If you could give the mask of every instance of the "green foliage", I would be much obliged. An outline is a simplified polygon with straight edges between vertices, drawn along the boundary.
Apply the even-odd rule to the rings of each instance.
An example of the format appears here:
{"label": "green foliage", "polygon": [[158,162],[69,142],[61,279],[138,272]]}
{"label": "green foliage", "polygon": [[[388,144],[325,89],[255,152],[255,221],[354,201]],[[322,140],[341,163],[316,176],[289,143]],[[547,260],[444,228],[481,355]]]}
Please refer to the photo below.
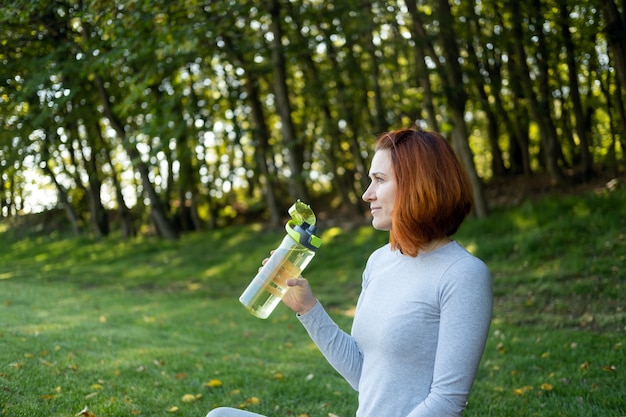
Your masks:
{"label": "green foliage", "polygon": [[[281,305],[268,320],[259,320],[247,313],[236,300],[271,249],[280,242],[282,231],[268,232],[257,226],[244,226],[204,233],[189,234],[174,242],[144,238],[123,242],[114,237],[103,239],[68,239],[56,235],[23,237],[11,229],[1,229],[0,283],[0,416],[58,417],[78,414],[94,416],[202,416],[214,406],[235,406],[274,416],[308,415],[314,417],[355,415],[356,395],[327,364],[289,310]],[[624,259],[626,253],[625,220],[618,208],[626,204],[626,189],[610,192],[523,202],[518,208],[498,211],[488,219],[468,219],[455,238],[487,262],[494,274],[495,310],[487,347],[467,409],[466,416],[620,416],[625,414],[626,366],[623,343],[626,326],[623,298],[626,282]],[[386,234],[365,226],[351,231],[326,227],[319,221],[324,244],[306,272],[319,297],[343,329],[350,330],[350,313],[360,289],[360,274],[370,252],[386,242]]]}
{"label": "green foliage", "polygon": [[[274,217],[288,198],[284,190],[294,178],[305,183],[308,193],[333,201],[334,207],[357,209],[373,138],[387,128],[404,126],[418,120],[448,135],[467,121],[468,127],[461,140],[468,140],[478,173],[482,177],[545,170],[544,154],[554,147],[563,170],[579,170],[587,147],[598,169],[623,170],[624,144],[617,76],[621,73],[619,49],[609,45],[607,12],[601,5],[614,5],[614,1],[583,0],[561,10],[562,1],[544,0],[519,5],[523,46],[534,83],[527,92],[520,88],[520,67],[515,49],[510,6],[518,3],[487,0],[468,2],[367,2],[368,7],[357,1],[275,1],[284,35],[279,43],[284,60],[288,101],[276,98],[271,7],[241,0],[171,2],[163,0],[52,2],[45,0],[12,0],[0,4],[0,197],[3,202],[0,217],[39,208],[27,184],[43,174],[66,190],[81,190],[58,204],[72,206],[81,220],[98,211],[96,196],[108,207],[122,207],[114,189],[119,187],[142,221],[157,211],[185,232],[200,228],[188,219],[213,226],[227,223],[243,194],[246,205],[259,205]],[[539,138],[548,137],[529,108],[529,96],[550,100],[545,106],[558,143],[547,146]],[[294,145],[287,145],[281,129],[286,113],[294,124]],[[302,160],[302,178],[289,166],[289,160]],[[573,97],[570,77],[578,80],[580,96]],[[565,47],[564,33],[571,33],[570,49]],[[446,70],[459,62],[459,72],[448,74]],[[566,70],[576,66],[576,78]],[[523,161],[521,151],[528,151],[528,161]],[[162,232],[168,221],[158,224]],[[452,120],[456,113],[467,116]]]}

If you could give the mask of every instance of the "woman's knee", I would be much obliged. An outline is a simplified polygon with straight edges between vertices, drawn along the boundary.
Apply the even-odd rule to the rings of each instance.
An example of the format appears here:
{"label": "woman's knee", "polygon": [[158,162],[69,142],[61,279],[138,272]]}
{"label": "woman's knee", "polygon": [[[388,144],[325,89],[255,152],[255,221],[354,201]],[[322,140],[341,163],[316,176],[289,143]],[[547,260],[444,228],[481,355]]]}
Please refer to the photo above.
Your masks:
{"label": "woman's knee", "polygon": [[233,416],[236,414],[230,412],[233,410],[228,408],[222,407],[211,410],[206,417],[228,417]]}
{"label": "woman's knee", "polygon": [[238,409],[225,407],[220,407],[215,409],[214,409],[209,412],[206,417],[256,417],[254,416],[263,417],[261,415],[254,413]]}

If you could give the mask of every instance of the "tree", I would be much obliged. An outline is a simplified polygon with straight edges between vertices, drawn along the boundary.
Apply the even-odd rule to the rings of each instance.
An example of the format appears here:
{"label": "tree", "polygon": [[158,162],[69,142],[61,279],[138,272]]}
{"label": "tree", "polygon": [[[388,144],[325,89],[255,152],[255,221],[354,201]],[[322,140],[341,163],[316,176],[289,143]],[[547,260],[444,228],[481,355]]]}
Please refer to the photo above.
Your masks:
{"label": "tree", "polygon": [[589,176],[593,169],[593,163],[591,154],[586,120],[587,116],[584,113],[581,97],[578,79],[578,66],[576,61],[577,52],[571,34],[569,19],[570,14],[566,0],[559,0],[559,23],[565,48],[567,69],[568,69],[568,85],[571,97],[570,98],[574,115],[574,121],[578,138],[580,142],[580,156],[583,175]]}
{"label": "tree", "polygon": [[533,118],[539,127],[541,141],[543,148],[545,166],[552,179],[556,183],[561,183],[565,179],[558,163],[559,153],[559,146],[548,100],[552,95],[547,83],[547,53],[540,14],[540,2],[533,0],[532,10],[537,10],[534,17],[535,33],[539,41],[539,53],[533,57],[538,64],[535,72],[540,82],[536,92],[531,77],[531,69],[528,64],[527,57],[523,42],[524,34],[522,27],[522,18],[519,1],[511,0],[509,3],[513,28],[513,36],[516,59],[519,66],[519,79],[526,93],[525,98]]}
{"label": "tree", "polygon": [[[468,173],[473,186],[474,194],[474,211],[477,217],[486,217],[488,210],[481,181],[476,171],[472,153],[468,141],[469,136],[465,119],[465,110],[467,98],[463,80],[463,74],[459,63],[460,55],[454,25],[454,21],[448,0],[438,0],[435,10],[435,16],[438,21],[441,45],[441,55],[436,53],[433,45],[426,49],[432,53],[431,59],[437,63],[437,68],[443,84],[443,91],[447,100],[447,106],[453,126],[451,134],[453,145]],[[415,32],[427,33],[418,13],[413,16],[415,25],[421,28]]]}
{"label": "tree", "polygon": [[281,9],[281,5],[280,0],[271,0],[270,8],[272,41],[271,39],[272,60],[274,71],[274,91],[276,98],[276,107],[281,119],[281,129],[283,141],[288,160],[290,174],[289,176],[290,194],[306,201],[310,200],[304,179],[304,175],[302,170],[304,163],[304,147],[301,139],[297,138],[293,122],[291,101],[289,95],[287,79],[287,72],[282,45],[283,37]]}

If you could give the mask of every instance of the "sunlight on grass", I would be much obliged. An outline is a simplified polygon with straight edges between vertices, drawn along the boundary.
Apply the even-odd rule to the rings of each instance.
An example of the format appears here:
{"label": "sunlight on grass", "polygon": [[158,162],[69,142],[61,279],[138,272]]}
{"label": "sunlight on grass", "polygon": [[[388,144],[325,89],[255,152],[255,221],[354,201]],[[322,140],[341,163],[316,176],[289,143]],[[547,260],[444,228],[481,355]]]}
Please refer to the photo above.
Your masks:
{"label": "sunlight on grass", "polygon": [[538,226],[537,222],[537,218],[533,215],[532,210],[522,210],[521,212],[511,217],[512,221],[516,228],[522,231],[532,230]]}
{"label": "sunlight on grass", "polygon": [[343,230],[339,227],[333,227],[324,231],[321,235],[322,242],[326,244],[330,243],[335,237],[342,234]]}

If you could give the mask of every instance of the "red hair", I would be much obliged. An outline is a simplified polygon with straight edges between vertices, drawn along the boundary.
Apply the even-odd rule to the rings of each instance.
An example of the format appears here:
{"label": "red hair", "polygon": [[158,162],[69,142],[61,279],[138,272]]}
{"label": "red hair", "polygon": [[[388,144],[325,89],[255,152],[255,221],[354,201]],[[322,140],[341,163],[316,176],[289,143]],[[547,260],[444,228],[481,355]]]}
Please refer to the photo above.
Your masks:
{"label": "red hair", "polygon": [[472,202],[472,185],[466,172],[449,143],[439,133],[423,131],[417,128],[408,128],[385,133],[379,136],[376,142],[376,150],[389,150],[397,188],[392,219],[390,238],[391,247],[399,250],[405,255],[416,256],[421,249],[432,240],[453,235],[471,210]]}

